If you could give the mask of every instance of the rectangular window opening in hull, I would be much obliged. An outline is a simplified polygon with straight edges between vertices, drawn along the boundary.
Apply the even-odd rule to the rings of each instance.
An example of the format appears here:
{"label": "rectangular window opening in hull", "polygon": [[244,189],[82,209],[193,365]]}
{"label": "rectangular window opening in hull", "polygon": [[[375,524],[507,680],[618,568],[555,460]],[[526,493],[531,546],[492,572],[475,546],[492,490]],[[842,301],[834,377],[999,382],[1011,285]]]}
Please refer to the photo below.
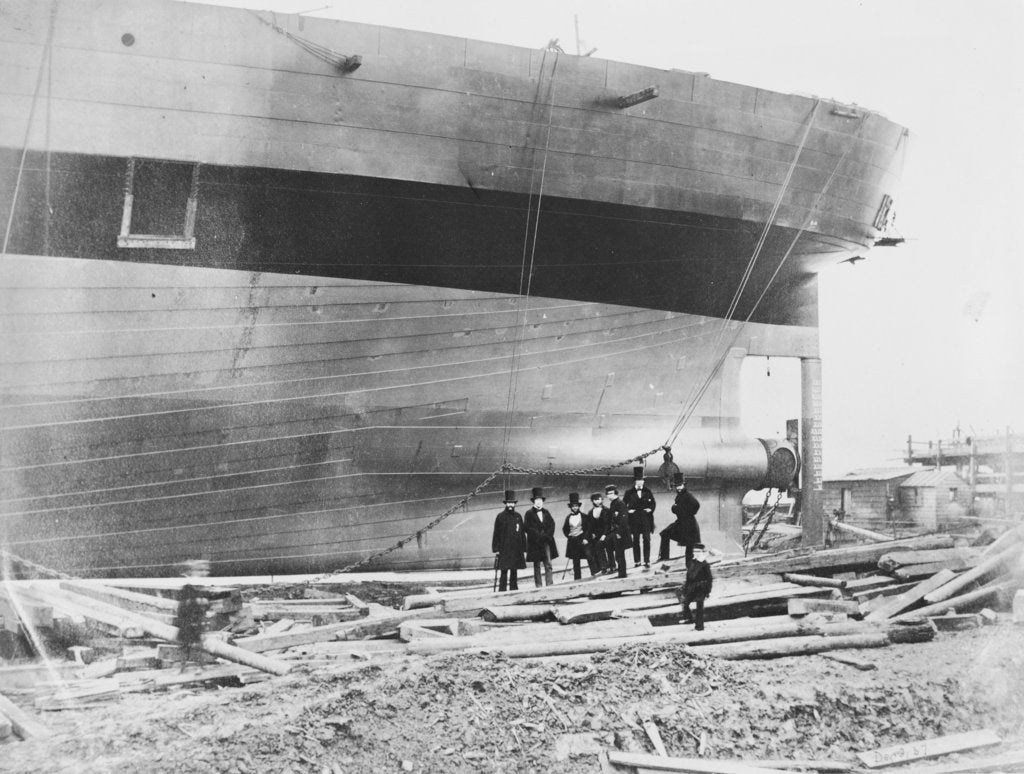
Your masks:
{"label": "rectangular window opening in hull", "polygon": [[124,193],[124,203],[118,248],[195,249],[194,229],[197,203],[199,164],[130,158],[127,165]]}

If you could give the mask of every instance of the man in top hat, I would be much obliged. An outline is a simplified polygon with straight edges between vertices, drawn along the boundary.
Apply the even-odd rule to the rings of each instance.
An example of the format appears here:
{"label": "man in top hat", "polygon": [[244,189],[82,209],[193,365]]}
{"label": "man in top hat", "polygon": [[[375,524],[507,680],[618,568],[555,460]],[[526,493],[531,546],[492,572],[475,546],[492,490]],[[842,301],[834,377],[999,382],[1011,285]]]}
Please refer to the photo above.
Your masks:
{"label": "man in top hat", "polygon": [[596,574],[589,536],[590,531],[589,516],[580,512],[581,504],[578,493],[573,492],[569,494],[569,512],[566,516],[563,525],[562,530],[567,539],[566,548],[566,557],[573,562],[573,580],[578,580],[582,579],[581,559],[587,559],[591,575]]}
{"label": "man in top hat", "polygon": [[522,516],[515,510],[516,496],[514,490],[504,490],[504,510],[498,513],[495,522],[492,540],[492,552],[496,554],[495,565],[500,571],[499,591],[518,590],[518,570],[525,569],[526,536]]}
{"label": "man in top hat", "polygon": [[700,528],[695,516],[700,508],[700,503],[686,488],[684,475],[680,472],[674,474],[673,480],[677,493],[671,510],[676,517],[676,521],[660,532],[661,538],[658,560],[664,561],[669,559],[670,549],[670,540],[674,540],[685,547],[685,559],[687,566],[693,558],[694,546],[701,541]]}
{"label": "man in top hat", "polygon": [[634,475],[634,487],[625,492],[623,502],[629,518],[630,529],[633,536],[633,551],[634,567],[639,567],[641,556],[641,541],[643,552],[643,560],[645,568],[650,568],[651,534],[654,528],[654,512],[656,505],[655,499],[650,489],[645,486],[644,479],[644,470],[642,466],[633,467]]}
{"label": "man in top hat", "polygon": [[[695,630],[704,630],[704,600],[711,593],[713,580],[704,545],[697,542],[693,547],[693,559],[687,564],[686,578],[679,598],[683,609],[682,622],[687,623],[695,622]],[[691,602],[695,603],[695,619],[691,616],[690,607]]]}
{"label": "man in top hat", "polygon": [[555,531],[555,523],[552,515],[544,506],[545,499],[542,488],[533,488],[530,496],[534,506],[525,513],[524,521],[527,538],[527,561],[533,562],[535,586],[542,586],[541,568],[543,565],[545,585],[553,585],[552,559],[559,557],[554,537]]}
{"label": "man in top hat", "polygon": [[627,576],[625,552],[633,543],[632,535],[630,531],[628,514],[622,501],[619,497],[618,488],[614,485],[608,485],[605,489],[606,497],[608,501],[607,539],[610,544],[618,571],[618,577],[623,578]]}
{"label": "man in top hat", "polygon": [[610,513],[604,506],[604,499],[602,493],[596,492],[591,495],[592,508],[587,514],[588,532],[596,574],[601,574],[614,568],[614,553],[608,538],[608,523],[610,519]]}

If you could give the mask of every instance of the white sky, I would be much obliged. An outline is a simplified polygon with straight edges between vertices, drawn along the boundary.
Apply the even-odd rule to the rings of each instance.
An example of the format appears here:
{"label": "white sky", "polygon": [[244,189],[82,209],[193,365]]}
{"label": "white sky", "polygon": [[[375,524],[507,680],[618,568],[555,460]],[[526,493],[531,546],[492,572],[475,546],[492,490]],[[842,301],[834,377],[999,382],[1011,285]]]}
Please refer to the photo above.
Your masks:
{"label": "white sky", "polygon": [[[364,4],[312,0],[225,0],[219,4],[299,12],[330,6],[308,14],[429,31],[536,48],[556,37],[568,53],[576,53],[575,16],[584,51],[596,47],[595,56],[656,67],[706,72],[714,77],[773,90],[829,97],[877,111],[912,130],[902,189],[896,197],[896,228],[909,241],[898,248],[878,248],[856,266],[845,264],[823,275],[821,293],[825,475],[839,474],[854,467],[898,464],[908,434],[919,440],[948,438],[958,422],[966,435],[1024,430],[1024,273],[1021,269],[1024,217],[1024,2],[1005,0],[523,0],[501,3],[461,0],[373,0]],[[769,379],[762,362],[751,369],[745,421],[748,431],[763,436],[784,435],[783,421],[799,409],[798,368],[773,360]]]}

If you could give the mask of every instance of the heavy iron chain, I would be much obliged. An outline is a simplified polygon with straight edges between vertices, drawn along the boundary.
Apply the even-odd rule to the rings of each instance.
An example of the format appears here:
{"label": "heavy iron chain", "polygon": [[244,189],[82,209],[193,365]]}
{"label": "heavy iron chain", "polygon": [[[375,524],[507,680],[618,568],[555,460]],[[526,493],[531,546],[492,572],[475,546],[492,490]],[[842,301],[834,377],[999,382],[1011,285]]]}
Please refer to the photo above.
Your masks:
{"label": "heavy iron chain", "polygon": [[525,468],[506,463],[488,476],[469,494],[428,524],[389,547],[337,570],[323,574],[305,582],[304,585],[312,584],[331,576],[352,571],[401,548],[413,540],[421,537],[468,503],[485,489],[500,475],[510,473],[518,473],[539,476],[560,477],[588,475],[602,472],[636,462],[640,462],[664,449],[662,445],[651,450],[623,461],[603,466],[586,469],[560,470],[549,470]]}
{"label": "heavy iron chain", "polygon": [[603,466],[586,469],[560,470],[552,470],[524,468],[507,464],[502,467],[502,472],[509,472],[520,473],[538,476],[563,477],[589,475],[607,471],[613,468],[621,467],[634,462],[642,462],[648,457],[664,450],[664,446],[659,446],[654,449],[623,461]]}
{"label": "heavy iron chain", "polygon": [[[775,501],[767,511],[765,511],[770,495],[770,490],[766,495],[765,500],[757,517],[753,520],[750,531],[743,541],[744,555],[755,548],[763,537],[769,526],[772,520],[783,495],[783,490],[779,488]],[[760,525],[760,531],[757,530]]]}
{"label": "heavy iron chain", "polygon": [[[427,524],[389,547],[342,568],[325,573],[303,582],[304,586],[311,585],[337,574],[350,572],[403,547],[412,541],[418,539],[438,525],[481,493],[500,475],[510,473],[518,473],[538,476],[559,477],[590,475],[627,465],[633,462],[640,462],[664,449],[662,445],[649,451],[619,462],[587,469],[551,470],[524,468],[506,463],[486,477],[472,492]],[[74,577],[48,568],[12,554],[5,549],[1,549],[4,557],[31,569],[35,572],[49,576],[64,579],[74,579]]]}

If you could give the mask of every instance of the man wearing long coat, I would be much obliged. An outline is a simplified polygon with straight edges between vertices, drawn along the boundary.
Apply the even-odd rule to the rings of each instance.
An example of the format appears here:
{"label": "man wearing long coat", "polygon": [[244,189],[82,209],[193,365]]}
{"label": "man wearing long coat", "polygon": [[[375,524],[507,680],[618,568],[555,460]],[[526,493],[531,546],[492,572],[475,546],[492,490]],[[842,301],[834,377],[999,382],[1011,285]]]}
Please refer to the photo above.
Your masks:
{"label": "man wearing long coat", "polygon": [[644,566],[650,567],[651,535],[654,529],[654,512],[656,505],[655,499],[651,490],[645,486],[643,466],[634,467],[634,488],[627,490],[622,498],[629,518],[630,529],[633,536],[632,552],[635,567],[639,567],[641,556],[641,546]]}
{"label": "man wearing long coat", "polygon": [[613,485],[608,485],[605,490],[608,501],[607,539],[614,553],[615,565],[618,571],[618,577],[623,578],[627,576],[625,551],[632,546],[633,538],[630,531],[629,520],[625,506],[619,497],[617,487]]}
{"label": "man wearing long coat", "polygon": [[526,549],[526,535],[522,516],[515,510],[516,496],[514,491],[506,490],[504,494],[504,510],[497,514],[492,539],[492,552],[496,554],[495,565],[500,572],[498,591],[518,590],[518,570],[527,568],[524,557]]}
{"label": "man wearing long coat", "polygon": [[685,561],[687,566],[693,558],[693,546],[701,542],[700,528],[695,515],[700,510],[700,503],[686,488],[684,477],[682,473],[675,473],[673,482],[676,486],[677,494],[671,510],[676,517],[675,521],[660,532],[661,540],[659,550],[659,561],[668,560],[670,551],[670,540],[674,540],[685,547]]}
{"label": "man wearing long coat", "polygon": [[527,562],[533,562],[535,586],[540,587],[542,583],[541,567],[544,571],[544,579],[549,586],[553,584],[552,560],[559,556],[554,536],[556,527],[553,517],[544,506],[544,497],[542,488],[533,488],[531,495],[534,505],[526,513],[524,521],[527,538]]}

